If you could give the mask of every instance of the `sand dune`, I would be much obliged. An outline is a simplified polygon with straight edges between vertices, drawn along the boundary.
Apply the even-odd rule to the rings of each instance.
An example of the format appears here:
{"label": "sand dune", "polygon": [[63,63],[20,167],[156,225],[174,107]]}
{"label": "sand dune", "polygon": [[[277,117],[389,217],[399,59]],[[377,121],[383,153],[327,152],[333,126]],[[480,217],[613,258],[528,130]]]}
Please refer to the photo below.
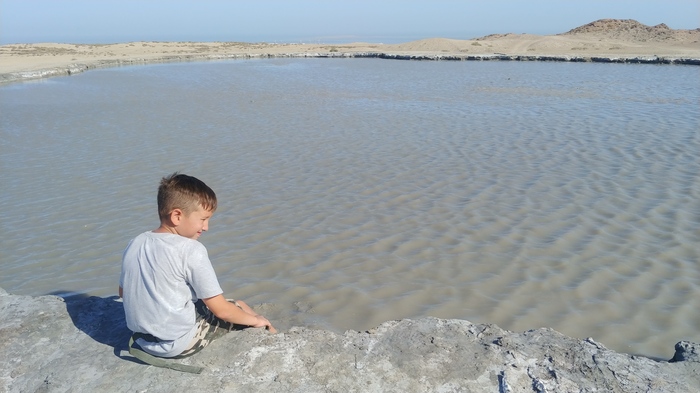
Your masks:
{"label": "sand dune", "polygon": [[663,56],[696,57],[700,54],[700,29],[688,30],[674,30],[663,24],[651,27],[632,20],[603,19],[576,28],[561,34],[546,36],[527,34],[494,34],[469,40],[430,39],[396,45],[386,45],[385,47],[394,50],[410,52],[423,51],[429,52],[490,53],[501,53],[509,55],[626,56],[646,56],[650,55]]}

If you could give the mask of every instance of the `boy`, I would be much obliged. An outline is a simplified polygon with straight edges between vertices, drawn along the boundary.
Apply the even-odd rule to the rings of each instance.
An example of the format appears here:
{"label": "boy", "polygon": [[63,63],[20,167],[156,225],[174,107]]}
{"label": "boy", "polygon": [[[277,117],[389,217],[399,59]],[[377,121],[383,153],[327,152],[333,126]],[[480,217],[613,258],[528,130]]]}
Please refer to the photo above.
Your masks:
{"label": "boy", "polygon": [[[217,207],[217,200],[214,191],[201,181],[193,177],[175,173],[161,180],[157,197],[160,225],[157,229],[140,234],[129,243],[123,255],[119,294],[123,299],[127,325],[134,334],[131,339],[146,353],[160,357],[179,358],[191,355],[208,345],[211,340],[239,325],[266,329],[273,333],[277,332],[266,318],[255,313],[248,305],[241,301],[227,301],[224,297],[205,248],[197,239],[208,227],[209,220]],[[134,349],[130,342],[130,352]]]}

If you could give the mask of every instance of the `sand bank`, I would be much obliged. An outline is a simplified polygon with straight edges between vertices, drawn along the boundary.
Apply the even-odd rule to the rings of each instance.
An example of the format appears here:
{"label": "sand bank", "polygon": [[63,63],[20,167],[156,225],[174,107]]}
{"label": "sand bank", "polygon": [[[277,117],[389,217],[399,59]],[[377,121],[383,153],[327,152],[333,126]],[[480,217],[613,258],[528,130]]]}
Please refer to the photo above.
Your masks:
{"label": "sand bank", "polygon": [[493,34],[488,36],[464,40],[440,38],[432,38],[399,44],[352,43],[346,44],[284,44],[228,42],[137,42],[99,45],[54,43],[14,44],[0,46],[0,83],[72,74],[94,68],[162,62],[200,61],[258,57],[373,57],[401,59],[482,60],[523,60],[633,62],[700,65],[700,30],[673,30],[664,25],[649,27],[632,20],[600,20],[557,35],[542,36],[527,34]]}

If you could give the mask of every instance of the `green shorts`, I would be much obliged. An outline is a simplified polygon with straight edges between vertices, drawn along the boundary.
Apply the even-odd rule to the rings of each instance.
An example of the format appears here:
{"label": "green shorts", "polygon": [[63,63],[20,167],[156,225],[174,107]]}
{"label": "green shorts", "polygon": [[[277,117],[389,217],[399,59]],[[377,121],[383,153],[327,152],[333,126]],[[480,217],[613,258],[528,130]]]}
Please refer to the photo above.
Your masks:
{"label": "green shorts", "polygon": [[[186,349],[179,355],[172,358],[175,359],[187,357],[198,352],[209,344],[215,339],[220,337],[232,330],[239,330],[246,327],[228,322],[216,317],[206,306],[201,299],[195,302],[197,330],[192,340]],[[240,308],[237,302],[231,299],[227,300]]]}

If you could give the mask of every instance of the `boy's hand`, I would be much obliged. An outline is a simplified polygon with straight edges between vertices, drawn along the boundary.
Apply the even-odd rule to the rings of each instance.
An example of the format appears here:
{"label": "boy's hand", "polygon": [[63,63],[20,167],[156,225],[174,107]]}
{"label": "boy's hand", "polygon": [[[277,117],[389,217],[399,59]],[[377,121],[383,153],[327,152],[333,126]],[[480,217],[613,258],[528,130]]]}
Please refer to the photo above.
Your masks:
{"label": "boy's hand", "polygon": [[243,301],[228,301],[220,294],[213,297],[202,299],[205,304],[212,312],[216,317],[228,322],[258,328],[265,328],[272,333],[278,332],[266,318],[256,313]]}
{"label": "boy's hand", "polygon": [[264,327],[264,328],[272,333],[277,333],[277,331],[268,320],[264,317],[260,315],[255,316],[258,321],[259,322],[252,326],[260,329],[260,327]]}

